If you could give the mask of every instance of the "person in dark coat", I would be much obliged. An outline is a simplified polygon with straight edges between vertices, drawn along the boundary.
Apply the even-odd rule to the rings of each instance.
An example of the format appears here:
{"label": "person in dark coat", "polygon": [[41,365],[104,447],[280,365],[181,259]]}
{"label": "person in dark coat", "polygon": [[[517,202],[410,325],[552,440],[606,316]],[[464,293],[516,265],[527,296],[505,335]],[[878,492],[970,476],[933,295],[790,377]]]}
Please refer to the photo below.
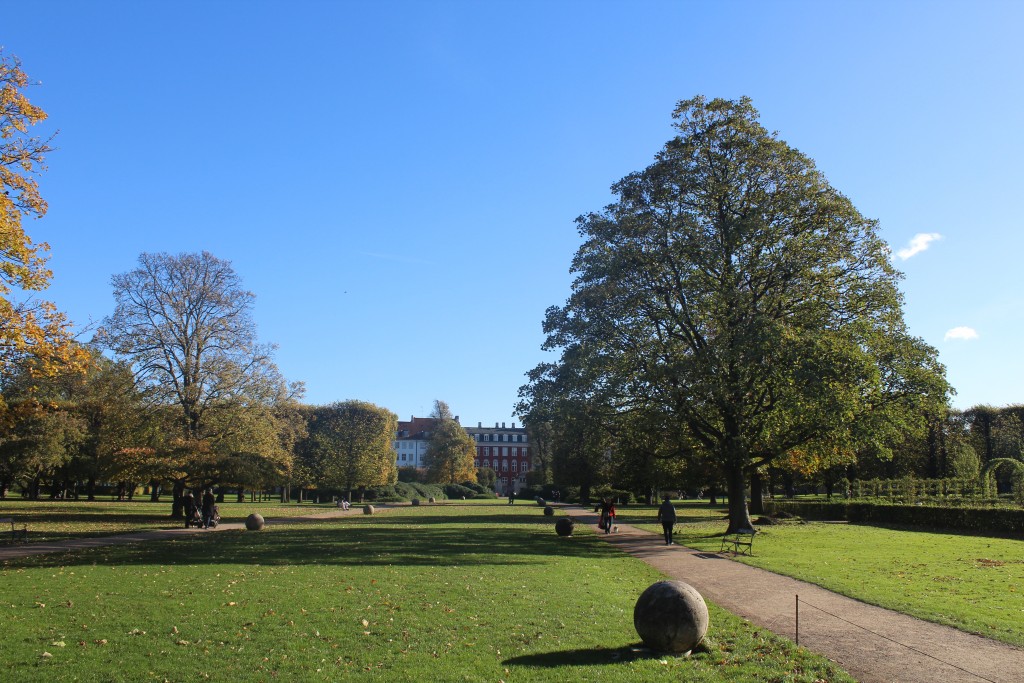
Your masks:
{"label": "person in dark coat", "polygon": [[216,500],[211,487],[204,492],[202,499],[202,522],[204,528],[209,528],[213,519]]}
{"label": "person in dark coat", "polygon": [[196,523],[196,517],[198,509],[195,499],[191,491],[190,491],[183,497],[183,510],[185,518],[184,527],[188,528],[192,526]]}
{"label": "person in dark coat", "polygon": [[677,513],[671,502],[669,497],[665,496],[664,500],[659,509],[657,515],[657,519],[662,524],[664,535],[666,545],[673,544],[672,536],[673,532],[673,527],[677,519]]}

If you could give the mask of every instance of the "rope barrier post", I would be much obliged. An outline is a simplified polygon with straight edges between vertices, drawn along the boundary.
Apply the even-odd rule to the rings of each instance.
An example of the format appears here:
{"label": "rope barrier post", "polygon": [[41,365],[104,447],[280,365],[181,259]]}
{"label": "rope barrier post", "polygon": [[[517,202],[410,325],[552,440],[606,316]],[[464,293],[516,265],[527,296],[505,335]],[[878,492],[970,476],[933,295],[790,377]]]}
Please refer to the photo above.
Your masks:
{"label": "rope barrier post", "polygon": [[797,646],[799,647],[799,596],[800,595],[796,594],[795,607],[796,607],[795,616],[795,625],[796,623],[795,632],[795,641]]}

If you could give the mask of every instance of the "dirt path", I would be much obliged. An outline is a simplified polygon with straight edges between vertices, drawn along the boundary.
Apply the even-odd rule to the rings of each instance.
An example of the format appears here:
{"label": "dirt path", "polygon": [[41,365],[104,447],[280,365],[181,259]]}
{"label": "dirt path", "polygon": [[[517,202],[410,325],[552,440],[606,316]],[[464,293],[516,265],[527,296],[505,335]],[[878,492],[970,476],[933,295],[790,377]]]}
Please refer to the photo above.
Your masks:
{"label": "dirt path", "polygon": [[796,598],[799,594],[799,645],[833,659],[862,683],[984,683],[1021,683],[1024,679],[1024,650],[851,599],[811,584],[732,561],[721,555],[663,543],[661,536],[621,524],[617,533],[604,534],[596,529],[597,515],[579,508],[564,508],[565,512],[580,522],[592,525],[606,541],[672,577],[693,585],[707,600],[778,634],[795,640],[796,618]]}

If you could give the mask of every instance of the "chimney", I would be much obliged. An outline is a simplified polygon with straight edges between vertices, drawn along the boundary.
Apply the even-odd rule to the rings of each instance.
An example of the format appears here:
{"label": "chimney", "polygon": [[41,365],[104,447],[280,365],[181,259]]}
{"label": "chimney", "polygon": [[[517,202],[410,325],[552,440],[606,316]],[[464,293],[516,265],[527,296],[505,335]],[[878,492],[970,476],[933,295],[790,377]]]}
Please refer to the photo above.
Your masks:
{"label": "chimney", "polygon": [[505,423],[503,422],[500,424],[502,425],[502,429],[503,429],[507,428],[505,427]]}
{"label": "chimney", "polygon": [[482,428],[482,422],[478,422],[478,428]]}
{"label": "chimney", "polygon": [[516,429],[516,426],[514,422],[513,422],[511,427],[512,429]]}
{"label": "chimney", "polygon": [[495,429],[497,429],[499,425],[499,424],[497,421],[495,424]]}
{"label": "chimney", "polygon": [[454,421],[458,424],[460,419],[458,415],[454,416]]}

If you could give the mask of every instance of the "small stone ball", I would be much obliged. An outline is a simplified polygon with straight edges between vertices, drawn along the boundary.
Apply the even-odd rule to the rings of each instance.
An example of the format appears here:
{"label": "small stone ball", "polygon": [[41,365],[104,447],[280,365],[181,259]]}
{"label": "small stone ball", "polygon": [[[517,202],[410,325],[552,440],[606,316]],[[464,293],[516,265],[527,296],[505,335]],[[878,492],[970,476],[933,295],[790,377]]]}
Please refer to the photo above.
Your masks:
{"label": "small stone ball", "polygon": [[676,580],[667,580],[654,583],[641,594],[634,608],[634,626],[646,646],[656,651],[677,654],[682,654],[690,651],[699,644],[706,634],[709,623],[709,616],[706,604],[699,592],[687,583]]}
{"label": "small stone ball", "polygon": [[414,498],[411,502],[412,506],[418,506],[420,505],[420,501],[418,498]]}
{"label": "small stone ball", "polygon": [[265,525],[265,520],[259,513],[252,513],[247,518],[245,524],[246,529],[250,531],[258,531],[263,529]]}
{"label": "small stone ball", "polygon": [[553,507],[547,505],[544,509],[544,515],[547,516],[552,516],[554,515],[554,511]]}
{"label": "small stone ball", "polygon": [[556,534],[566,537],[571,536],[574,528],[574,521],[566,516],[558,520],[555,525]]}
{"label": "small stone ball", "polygon": [[375,513],[375,508],[371,505],[365,505],[363,509],[363,513],[366,515],[371,515]]}
{"label": "small stone ball", "polygon": [[536,497],[535,501],[537,505],[542,507],[546,505],[546,502],[544,498],[537,496],[539,497]]}
{"label": "small stone ball", "polygon": [[429,497],[428,500],[428,502],[432,504],[436,502],[434,497]]}

